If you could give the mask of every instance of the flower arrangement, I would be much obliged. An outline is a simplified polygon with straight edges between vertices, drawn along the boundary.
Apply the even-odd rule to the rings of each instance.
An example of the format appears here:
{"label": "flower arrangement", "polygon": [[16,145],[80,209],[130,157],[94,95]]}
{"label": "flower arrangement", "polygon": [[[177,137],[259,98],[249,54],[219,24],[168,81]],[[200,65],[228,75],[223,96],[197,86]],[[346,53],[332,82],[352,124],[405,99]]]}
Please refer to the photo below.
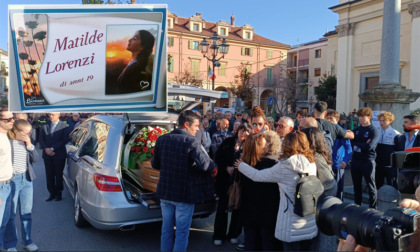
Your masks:
{"label": "flower arrangement", "polygon": [[143,128],[140,130],[131,147],[130,156],[136,160],[139,160],[140,163],[151,159],[154,153],[154,148],[158,137],[167,133],[167,130],[158,126],[154,127],[149,126]]}

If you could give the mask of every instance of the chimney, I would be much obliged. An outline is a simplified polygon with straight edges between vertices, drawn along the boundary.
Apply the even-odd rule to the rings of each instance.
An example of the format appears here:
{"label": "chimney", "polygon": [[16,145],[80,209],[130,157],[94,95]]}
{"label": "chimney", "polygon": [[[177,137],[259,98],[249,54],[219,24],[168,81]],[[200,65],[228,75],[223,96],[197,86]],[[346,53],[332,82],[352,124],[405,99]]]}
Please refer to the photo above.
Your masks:
{"label": "chimney", "polygon": [[231,26],[235,26],[235,17],[232,13],[231,20]]}

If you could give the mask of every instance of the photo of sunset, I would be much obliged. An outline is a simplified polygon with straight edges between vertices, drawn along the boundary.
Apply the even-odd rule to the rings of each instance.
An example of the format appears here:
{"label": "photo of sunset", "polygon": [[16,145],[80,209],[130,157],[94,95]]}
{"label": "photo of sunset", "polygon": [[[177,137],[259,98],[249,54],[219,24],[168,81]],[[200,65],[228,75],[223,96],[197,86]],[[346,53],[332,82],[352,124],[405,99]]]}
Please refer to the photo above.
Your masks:
{"label": "photo of sunset", "polygon": [[106,83],[105,94],[108,95],[141,92],[151,90],[152,86],[153,67],[155,46],[157,33],[157,25],[107,25],[107,32],[106,57]]}
{"label": "photo of sunset", "polygon": [[13,14],[13,22],[18,54],[20,73],[20,78],[22,85],[22,89],[24,97],[27,102],[27,105],[43,105],[47,104],[42,94],[39,82],[39,73],[46,49],[47,35],[47,15],[43,14],[20,14]]}

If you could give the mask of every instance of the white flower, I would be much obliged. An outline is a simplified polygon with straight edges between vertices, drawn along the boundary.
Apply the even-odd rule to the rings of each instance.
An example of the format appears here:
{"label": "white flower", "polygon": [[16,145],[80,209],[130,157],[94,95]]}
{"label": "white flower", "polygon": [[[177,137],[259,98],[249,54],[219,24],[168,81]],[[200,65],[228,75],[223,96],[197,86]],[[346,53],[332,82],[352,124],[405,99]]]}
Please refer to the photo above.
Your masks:
{"label": "white flower", "polygon": [[149,150],[152,146],[149,144],[147,144],[147,148],[148,146]]}
{"label": "white flower", "polygon": [[147,145],[150,145],[151,143],[151,141],[149,139],[147,142]]}
{"label": "white flower", "polygon": [[151,146],[154,147],[155,146],[155,142],[152,142]]}

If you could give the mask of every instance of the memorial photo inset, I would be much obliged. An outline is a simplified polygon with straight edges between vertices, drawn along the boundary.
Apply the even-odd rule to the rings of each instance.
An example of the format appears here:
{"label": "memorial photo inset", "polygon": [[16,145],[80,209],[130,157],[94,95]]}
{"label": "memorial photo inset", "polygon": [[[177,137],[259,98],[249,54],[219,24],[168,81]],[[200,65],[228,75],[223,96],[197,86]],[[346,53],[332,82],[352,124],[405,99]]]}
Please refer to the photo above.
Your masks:
{"label": "memorial photo inset", "polygon": [[107,32],[106,59],[106,80],[105,95],[137,93],[152,90],[153,80],[153,68],[155,52],[155,44],[158,26],[156,25],[107,25]]}

